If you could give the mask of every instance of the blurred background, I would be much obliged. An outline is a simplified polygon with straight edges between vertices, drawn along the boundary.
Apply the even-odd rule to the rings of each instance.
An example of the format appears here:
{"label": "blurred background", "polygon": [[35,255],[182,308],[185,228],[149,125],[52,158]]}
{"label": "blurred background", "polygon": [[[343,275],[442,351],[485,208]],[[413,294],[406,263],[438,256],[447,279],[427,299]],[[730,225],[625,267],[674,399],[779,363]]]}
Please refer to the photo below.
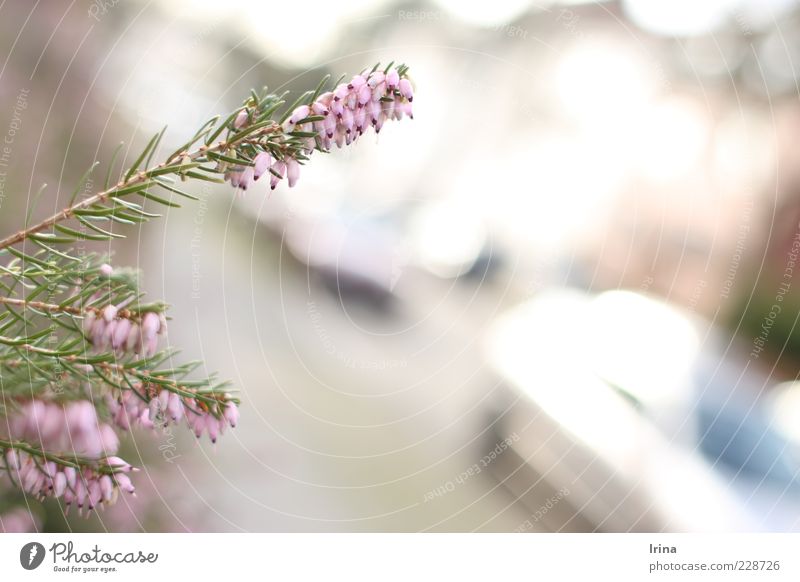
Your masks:
{"label": "blurred background", "polygon": [[140,266],[148,293],[172,304],[169,342],[234,381],[242,401],[242,422],[214,447],[184,431],[130,434],[122,456],[142,468],[138,494],[88,520],[62,516],[57,505],[32,508],[36,528],[54,531],[800,531],[800,328],[800,146],[800,84],[800,11],[795,0],[456,1],[360,0],[346,3],[177,0],[9,1],[0,4],[0,131],[7,145],[0,183],[0,232],[16,230],[41,183],[49,184],[37,212],[48,215],[62,207],[78,179],[95,159],[105,164],[121,140],[132,160],[152,133],[169,123],[162,154],[172,150],[209,117],[236,107],[252,86],[302,92],[325,75],[353,74],[378,61],[406,62],[416,85],[415,115],[332,155],[316,154],[294,190],[252,191],[238,201],[227,186],[187,184],[202,199],[143,227],[115,246],[115,264]]}

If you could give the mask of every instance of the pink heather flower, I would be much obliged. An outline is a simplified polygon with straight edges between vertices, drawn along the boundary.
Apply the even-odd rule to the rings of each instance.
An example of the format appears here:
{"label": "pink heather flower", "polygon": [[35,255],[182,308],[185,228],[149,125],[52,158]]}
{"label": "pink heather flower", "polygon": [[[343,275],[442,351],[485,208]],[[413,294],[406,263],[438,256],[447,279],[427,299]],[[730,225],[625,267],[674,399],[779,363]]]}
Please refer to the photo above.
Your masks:
{"label": "pink heather flower", "polygon": [[166,408],[167,413],[173,422],[177,422],[181,420],[185,414],[183,402],[178,394],[170,393]]}
{"label": "pink heather flower", "polygon": [[238,188],[244,192],[250,187],[254,180],[254,168],[251,166],[247,166],[241,173]]}
{"label": "pink heather flower", "polygon": [[359,105],[363,105],[367,103],[371,100],[372,96],[372,91],[369,86],[363,84],[358,90],[358,101]]}
{"label": "pink heather flower", "polygon": [[248,115],[247,110],[241,110],[237,115],[235,119],[233,124],[235,129],[240,129],[244,126],[248,119]]}
{"label": "pink heather flower", "polygon": [[125,390],[119,398],[114,398],[110,395],[106,396],[106,403],[113,421],[115,425],[125,430],[129,430],[132,426],[142,424],[142,419],[144,412],[149,412],[147,403],[138,395],[129,390]]}
{"label": "pink heather flower", "polygon": [[333,92],[333,98],[334,102],[340,101],[346,98],[349,92],[349,88],[344,84],[339,84]]}
{"label": "pink heather flower", "polygon": [[363,133],[366,126],[366,115],[367,115],[365,107],[359,107],[354,114],[354,123],[355,127],[359,134]]}
{"label": "pink heather flower", "polygon": [[145,357],[151,357],[157,352],[157,336],[161,325],[159,315],[153,312],[148,312],[142,317],[141,332],[141,354]]}
{"label": "pink heather flower", "polygon": [[224,411],[224,417],[228,422],[232,428],[235,428],[238,423],[239,417],[239,412],[238,408],[235,403],[229,400],[225,406]]}
{"label": "pink heather flower", "polygon": [[319,115],[326,116],[330,113],[326,105],[317,100],[313,103],[311,107],[312,111],[315,115]]}
{"label": "pink heather flower", "polygon": [[113,305],[107,305],[103,310],[103,318],[107,323],[111,323],[115,319],[117,315],[117,308]]}
{"label": "pink heather flower", "polygon": [[270,187],[274,190],[281,179],[285,176],[287,167],[286,162],[282,161],[277,161],[273,163],[271,170],[272,170]]}
{"label": "pink heather flower", "polygon": [[395,117],[400,120],[404,114],[413,120],[413,109],[412,102],[407,101],[397,104],[395,111]]}
{"label": "pink heather flower", "polygon": [[111,347],[116,352],[120,352],[126,346],[127,340],[132,328],[132,322],[127,319],[121,319],[117,324],[114,334],[111,339]]}
{"label": "pink heather flower", "polygon": [[399,83],[400,79],[397,69],[392,69],[386,74],[385,81],[388,89],[393,89],[397,88]]}
{"label": "pink heather flower", "polygon": [[348,108],[345,108],[342,115],[341,120],[341,124],[344,128],[346,133],[350,133],[352,131],[354,123],[354,118],[352,109]]}
{"label": "pink heather flower", "polygon": [[365,78],[361,75],[355,75],[352,79],[348,85],[348,89],[358,91],[361,87],[365,86],[367,82]]}
{"label": "pink heather flower", "polygon": [[128,473],[137,470],[128,463],[119,457],[115,456],[109,456],[104,459],[104,464],[108,467],[112,469],[116,473]]}
{"label": "pink heather flower", "polygon": [[95,464],[78,468],[62,466],[52,461],[45,461],[26,452],[18,451],[19,463],[17,467],[8,469],[7,473],[11,481],[28,493],[42,499],[46,497],[62,497],[67,505],[74,503],[81,509],[91,510],[98,506],[116,501],[118,488],[133,493],[134,489],[129,478],[124,473],[134,469],[119,457],[111,457],[99,460]]}
{"label": "pink heather flower", "polygon": [[289,119],[290,123],[295,125],[299,123],[299,121],[308,117],[310,112],[310,107],[307,105],[301,105],[295,109]]}
{"label": "pink heather flower", "polygon": [[272,162],[272,159],[270,154],[266,152],[261,152],[254,158],[254,174],[253,179],[258,180],[269,168]]}
{"label": "pink heather flower", "polygon": [[100,265],[99,269],[99,273],[107,277],[111,276],[113,273],[113,268],[108,264],[103,263],[105,264]]}
{"label": "pink heather flower", "polygon": [[413,88],[409,80],[404,78],[399,81],[398,87],[401,94],[404,97],[409,101],[413,101]]}

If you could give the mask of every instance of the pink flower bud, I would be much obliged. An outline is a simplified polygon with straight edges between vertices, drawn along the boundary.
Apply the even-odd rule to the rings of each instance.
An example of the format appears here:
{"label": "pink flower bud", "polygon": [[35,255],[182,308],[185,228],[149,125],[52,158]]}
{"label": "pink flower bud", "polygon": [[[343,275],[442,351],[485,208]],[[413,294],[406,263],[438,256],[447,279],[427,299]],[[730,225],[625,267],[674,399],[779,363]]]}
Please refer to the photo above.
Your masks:
{"label": "pink flower bud", "polygon": [[243,127],[247,121],[248,117],[247,110],[241,110],[237,115],[234,120],[233,124],[235,129],[239,129]]}
{"label": "pink flower bud", "polygon": [[89,311],[84,315],[83,324],[83,328],[84,334],[88,337],[92,336],[93,329],[93,325],[96,319],[96,315],[94,311]]}
{"label": "pink flower bud", "polygon": [[381,109],[380,102],[376,101],[372,101],[366,107],[369,118],[370,123],[374,125],[378,120],[381,113]]}
{"label": "pink flower bud", "polygon": [[393,69],[388,72],[385,79],[388,88],[391,89],[397,88],[400,79],[398,73],[396,69]]}
{"label": "pink flower bud", "polygon": [[113,337],[111,339],[111,345],[114,350],[118,351],[125,347],[129,334],[130,333],[132,324],[130,320],[126,319],[122,319],[117,322]]}
{"label": "pink flower bud", "polygon": [[308,105],[301,105],[296,108],[292,113],[289,119],[290,123],[294,124],[298,123],[309,116],[310,109]]}
{"label": "pink flower bud", "polygon": [[254,179],[254,168],[248,165],[242,173],[240,179],[238,187],[245,192],[252,184]]}
{"label": "pink flower bud", "polygon": [[322,104],[319,100],[313,103],[311,107],[312,111],[315,115],[319,115],[326,116],[329,114],[329,110],[326,105]]}
{"label": "pink flower bud", "polygon": [[274,162],[271,169],[273,173],[271,177],[271,189],[275,189],[280,179],[284,177],[286,173],[286,163],[281,160]]}
{"label": "pink flower bud", "polygon": [[130,479],[127,475],[123,474],[115,473],[114,477],[120,489],[132,494],[136,491]]}
{"label": "pink flower bud", "polygon": [[118,324],[118,320],[112,320],[111,322],[106,324],[105,329],[103,333],[102,344],[105,346],[113,345],[113,340],[116,330]]}
{"label": "pink flower bud", "polygon": [[337,126],[336,121],[333,116],[329,116],[322,122],[325,132],[326,137],[330,139],[333,137],[335,131]]}
{"label": "pink flower bud", "polygon": [[333,98],[334,102],[340,101],[346,98],[349,92],[349,90],[346,84],[341,84],[336,87],[333,93]]}
{"label": "pink flower bud", "polygon": [[408,79],[403,78],[399,82],[398,88],[402,96],[409,100],[409,101],[413,101],[413,87]]}
{"label": "pink flower bud", "polygon": [[154,420],[151,416],[149,409],[144,409],[139,415],[137,419],[138,424],[142,427],[146,429],[151,429],[155,428],[155,423],[152,421]]}
{"label": "pink flower bud", "polygon": [[83,507],[86,501],[87,492],[86,487],[85,480],[82,478],[78,478],[75,487],[75,497],[78,507]]}
{"label": "pink flower bud", "polygon": [[212,415],[205,416],[205,423],[207,432],[212,443],[216,443],[219,435],[219,424],[216,418]]}
{"label": "pink flower bud", "polygon": [[102,424],[99,428],[99,433],[101,444],[98,452],[102,452],[106,454],[116,452],[119,447],[119,439],[116,433],[110,425],[106,424]]}
{"label": "pink flower bud", "polygon": [[359,89],[358,94],[358,101],[359,105],[364,105],[370,101],[372,97],[372,91],[370,87],[365,85]]}
{"label": "pink flower bud", "polygon": [[70,489],[74,489],[76,485],[77,477],[77,473],[75,468],[71,467],[67,467],[63,470],[66,480],[67,484]]}
{"label": "pink flower bud", "polygon": [[238,423],[239,417],[239,411],[237,406],[233,402],[229,402],[225,405],[224,412],[224,418],[227,420],[231,427],[235,427]]}
{"label": "pink flower bud", "polygon": [[352,79],[348,85],[348,88],[352,90],[358,90],[366,84],[366,79],[361,75],[355,75]]}
{"label": "pink flower bud", "polygon": [[162,412],[166,411],[169,403],[170,397],[173,393],[167,390],[162,389],[159,393],[158,397],[160,408]]}
{"label": "pink flower bud", "polygon": [[254,174],[253,179],[258,180],[262,176],[264,172],[268,170],[272,162],[272,159],[270,154],[266,152],[261,152],[254,158]]}
{"label": "pink flower bud", "polygon": [[179,421],[183,416],[184,412],[184,408],[183,404],[179,395],[174,393],[169,393],[169,400],[167,406],[167,411],[172,420],[175,422]]}
{"label": "pink flower bud", "polygon": [[93,431],[97,425],[97,416],[93,404],[86,400],[82,400],[74,402],[67,406],[63,414],[66,418],[68,425],[67,429],[76,433]]}
{"label": "pink flower bud", "polygon": [[113,494],[114,487],[111,478],[107,475],[103,475],[99,480],[99,484],[101,493],[104,501],[111,501]]}
{"label": "pink flower bud", "polygon": [[125,349],[130,352],[136,352],[138,347],[140,348],[141,337],[140,326],[136,323],[132,323],[131,328],[128,334]]}
{"label": "pink flower bud", "polygon": [[113,273],[113,268],[108,264],[105,263],[99,266],[99,273],[107,277],[111,276]]}
{"label": "pink flower bud", "polygon": [[347,133],[351,132],[354,124],[354,120],[353,113],[350,109],[344,109],[342,116],[342,125]]}
{"label": "pink flower bud", "polygon": [[113,469],[115,473],[127,473],[133,470],[132,466],[121,458],[117,456],[110,456],[105,459],[105,464],[109,467]]}
{"label": "pink flower bud", "polygon": [[53,480],[53,495],[56,497],[61,497],[64,493],[67,487],[67,480],[66,476],[64,472],[58,472],[55,476]]}
{"label": "pink flower bud", "polygon": [[157,313],[149,312],[144,315],[142,320],[141,333],[141,346],[141,356],[150,357],[157,351],[157,335],[160,325]]}
{"label": "pink flower bud", "polygon": [[411,101],[401,101],[395,104],[395,116],[397,119],[401,119],[403,114],[407,115],[409,118],[413,119],[413,106]]}
{"label": "pink flower bud", "polygon": [[361,107],[354,112],[354,124],[358,132],[361,134],[366,126],[366,118],[367,114],[366,109],[367,108]]}
{"label": "pink flower bud", "polygon": [[87,506],[89,510],[94,509],[98,504],[102,497],[102,494],[98,480],[93,479],[87,483]]}

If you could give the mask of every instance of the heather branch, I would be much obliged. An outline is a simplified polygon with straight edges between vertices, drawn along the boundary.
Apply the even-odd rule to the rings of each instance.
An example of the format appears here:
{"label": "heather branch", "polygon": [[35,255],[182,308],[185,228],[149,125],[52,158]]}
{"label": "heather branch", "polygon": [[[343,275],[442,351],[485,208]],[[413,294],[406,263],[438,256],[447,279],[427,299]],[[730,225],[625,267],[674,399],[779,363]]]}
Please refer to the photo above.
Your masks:
{"label": "heather branch", "polygon": [[142,191],[153,185],[164,185],[156,181],[157,176],[186,172],[191,168],[200,166],[196,160],[214,152],[223,152],[243,141],[266,136],[282,129],[275,122],[269,124],[245,135],[235,134],[228,140],[222,140],[210,145],[203,145],[191,152],[181,151],[175,153],[167,160],[149,169],[132,174],[128,173],[125,178],[112,187],[75,203],[50,217],[0,240],[0,249],[4,249],[25,240],[35,233],[39,233],[65,220],[75,217],[76,211],[87,210],[114,197]]}

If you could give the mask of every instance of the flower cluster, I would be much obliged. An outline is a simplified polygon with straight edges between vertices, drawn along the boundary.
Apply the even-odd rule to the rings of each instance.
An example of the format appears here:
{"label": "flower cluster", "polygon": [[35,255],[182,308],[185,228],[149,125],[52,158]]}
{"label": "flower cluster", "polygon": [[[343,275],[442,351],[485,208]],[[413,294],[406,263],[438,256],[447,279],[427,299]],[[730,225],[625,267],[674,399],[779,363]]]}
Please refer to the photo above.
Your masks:
{"label": "flower cluster", "polygon": [[[121,490],[133,493],[129,464],[117,457],[120,431],[137,426],[150,429],[185,422],[199,439],[205,433],[214,443],[223,431],[238,424],[238,401],[225,392],[227,384],[212,375],[193,374],[201,364],[173,362],[173,352],[159,350],[159,336],[167,333],[163,302],[142,304],[137,274],[131,269],[116,270],[95,255],[84,255],[81,240],[110,241],[121,236],[123,225],[140,225],[159,215],[150,211],[150,205],[175,206],[173,195],[198,200],[176,180],[228,181],[242,193],[267,174],[272,190],[285,178],[291,188],[299,181],[300,167],[312,153],[352,144],[372,127],[377,134],[388,120],[412,117],[413,88],[405,65],[377,69],[379,65],[329,89],[328,76],[286,108],[281,95],[254,91],[229,117],[212,116],[188,141],[160,162],[152,162],[164,135],[163,130],[152,137],[130,167],[114,165],[123,144],[111,158],[102,190],[83,194],[79,186],[67,207],[47,218],[0,238],[0,270],[4,279],[0,293],[0,375],[3,398],[0,409],[0,474],[31,496],[59,498],[86,511],[114,501]],[[25,528],[21,515],[10,516],[12,529]]]}
{"label": "flower cluster", "polygon": [[[26,404],[9,416],[7,438],[11,442],[35,443],[39,448],[20,450],[6,447],[3,462],[9,478],[27,492],[38,497],[63,497],[67,504],[75,503],[81,508],[93,509],[100,503],[110,503],[116,500],[118,488],[133,493],[134,487],[126,474],[134,469],[127,463],[115,455],[119,446],[119,441],[112,427],[99,421],[95,408],[90,401],[82,400],[59,404],[34,400]],[[63,461],[71,458],[84,460],[81,464],[71,461]],[[47,456],[33,451],[48,451]]]}
{"label": "flower cluster", "polygon": [[92,510],[99,505],[111,504],[115,502],[121,489],[134,495],[135,489],[127,474],[135,469],[118,457],[105,457],[93,466],[84,465],[79,467],[67,466],[51,461],[44,461],[39,456],[8,448],[4,455],[4,464],[10,478],[18,484],[24,491],[41,499],[48,497],[63,498],[67,505],[76,504],[80,510]]}
{"label": "flower cluster", "polygon": [[[308,104],[302,104],[293,109],[281,127],[284,139],[297,138],[302,140],[302,152],[307,155],[315,150],[330,151],[334,144],[339,148],[353,143],[372,126],[378,134],[387,120],[399,120],[406,116],[413,119],[413,87],[406,75],[406,67],[387,68],[385,72],[375,70],[354,76],[349,82],[339,84],[334,90],[320,95]],[[300,157],[290,150],[280,150],[282,155],[276,155],[276,147],[259,151],[252,160],[252,165],[244,167],[234,165],[226,170],[225,177],[237,189],[244,192],[265,174],[270,174],[270,188],[275,189],[281,180],[286,178],[290,188],[298,182],[300,168]],[[233,121],[234,129],[246,128],[255,118],[255,110],[243,109]]]}
{"label": "flower cluster", "polygon": [[108,305],[102,309],[89,308],[84,316],[83,325],[84,334],[97,352],[103,352],[110,349],[119,355],[133,354],[145,357],[151,357],[157,352],[158,340],[158,335],[163,335],[167,330],[166,318],[163,313],[147,312],[137,317],[121,305]]}
{"label": "flower cluster", "polygon": [[54,453],[62,453],[93,458],[116,453],[119,446],[119,439],[111,426],[99,421],[95,407],[87,400],[72,401],[63,405],[39,400],[32,400],[23,405],[19,410],[9,416],[7,427],[8,439],[20,440],[37,445],[41,448]]}
{"label": "flower cluster", "polygon": [[[204,400],[182,396],[170,390],[153,388],[149,391],[140,388],[135,391],[125,390],[118,397],[108,396],[106,401],[114,423],[122,429],[127,430],[134,426],[150,429],[180,422],[183,418],[199,439],[204,432],[208,434],[211,441],[215,443],[219,435],[223,433],[227,424],[234,428],[238,422],[239,414],[236,404],[227,393],[220,399],[211,399],[211,403]],[[149,393],[149,400],[141,395]]]}

